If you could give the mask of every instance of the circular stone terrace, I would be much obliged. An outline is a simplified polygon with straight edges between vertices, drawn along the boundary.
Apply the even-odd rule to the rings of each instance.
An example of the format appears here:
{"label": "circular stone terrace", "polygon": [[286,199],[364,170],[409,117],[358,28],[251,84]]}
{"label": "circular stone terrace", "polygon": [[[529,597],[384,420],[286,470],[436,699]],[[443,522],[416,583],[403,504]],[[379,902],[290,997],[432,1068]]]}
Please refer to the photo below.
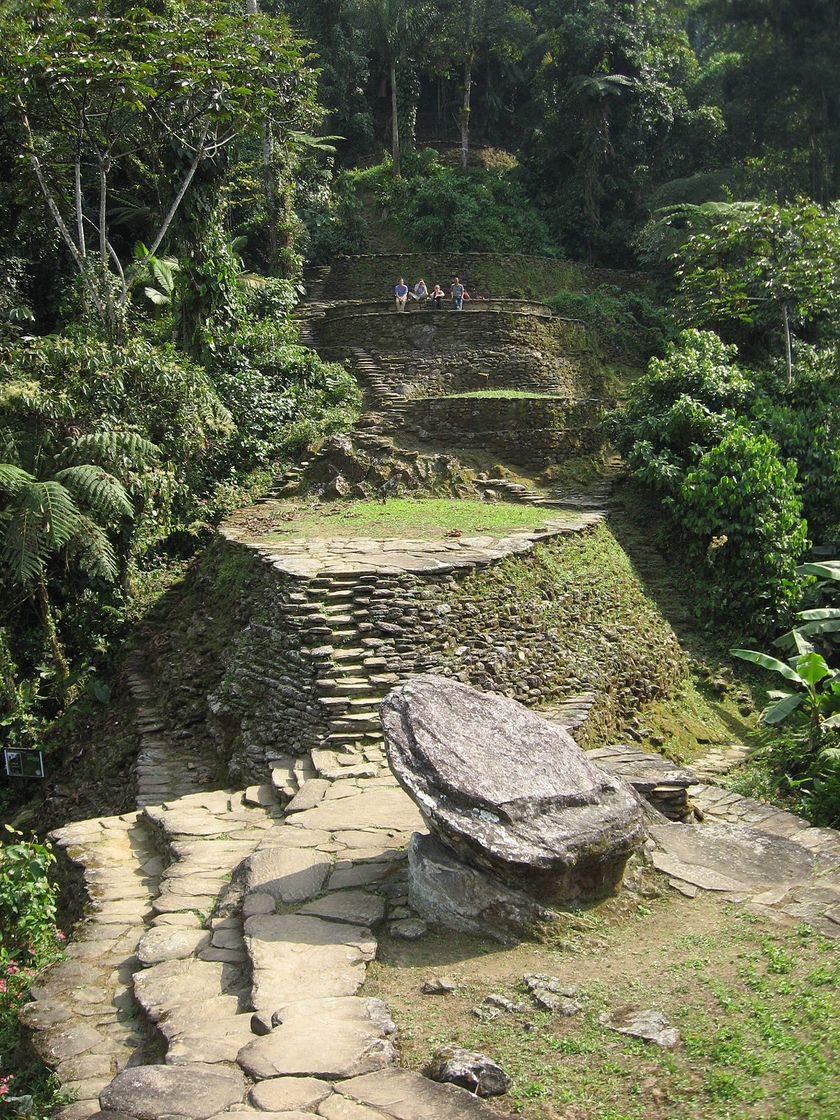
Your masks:
{"label": "circular stone terrace", "polygon": [[539,542],[592,526],[602,518],[598,512],[554,511],[546,517],[525,505],[429,499],[398,499],[382,502],[331,503],[327,506],[266,500],[255,509],[239,511],[226,521],[220,531],[225,540],[255,549],[278,570],[295,577],[310,577],[323,574],[446,572],[485,564],[531,550]]}

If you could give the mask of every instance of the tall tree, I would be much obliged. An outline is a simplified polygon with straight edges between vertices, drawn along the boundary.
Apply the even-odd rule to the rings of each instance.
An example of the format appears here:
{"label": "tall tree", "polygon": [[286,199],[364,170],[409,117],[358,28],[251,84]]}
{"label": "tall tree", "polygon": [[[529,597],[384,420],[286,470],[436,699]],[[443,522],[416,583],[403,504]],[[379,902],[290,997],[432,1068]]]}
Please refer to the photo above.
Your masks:
{"label": "tall tree", "polygon": [[435,16],[435,8],[432,0],[360,0],[361,10],[371,49],[380,60],[388,75],[391,98],[391,145],[394,174],[398,178],[401,174],[401,151],[399,125],[398,79],[400,64],[406,60],[420,43],[428,31]]}
{"label": "tall tree", "polygon": [[[127,15],[102,15],[93,3],[84,15],[63,5],[36,1],[23,14],[8,20],[0,56],[0,87],[15,107],[17,138],[64,243],[76,265],[99,318],[110,335],[117,332],[131,292],[146,262],[124,263],[111,237],[112,181],[136,179],[143,155],[174,148],[182,168],[175,192],[162,200],[145,239],[149,258],[157,254],[201,164],[219,160],[238,138],[275,121],[295,128],[312,120],[315,76],[285,20],[230,12],[206,0],[154,14],[146,9],[132,9]],[[95,233],[97,252],[89,250],[87,230]]]}

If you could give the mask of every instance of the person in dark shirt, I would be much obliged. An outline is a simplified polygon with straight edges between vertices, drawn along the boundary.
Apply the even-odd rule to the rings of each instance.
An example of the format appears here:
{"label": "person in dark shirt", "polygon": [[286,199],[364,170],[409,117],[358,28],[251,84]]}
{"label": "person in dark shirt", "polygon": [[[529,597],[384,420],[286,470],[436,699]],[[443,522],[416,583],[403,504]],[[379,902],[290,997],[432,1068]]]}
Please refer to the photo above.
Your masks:
{"label": "person in dark shirt", "polygon": [[430,296],[433,309],[442,309],[442,304],[445,294],[439,284],[435,284]]}

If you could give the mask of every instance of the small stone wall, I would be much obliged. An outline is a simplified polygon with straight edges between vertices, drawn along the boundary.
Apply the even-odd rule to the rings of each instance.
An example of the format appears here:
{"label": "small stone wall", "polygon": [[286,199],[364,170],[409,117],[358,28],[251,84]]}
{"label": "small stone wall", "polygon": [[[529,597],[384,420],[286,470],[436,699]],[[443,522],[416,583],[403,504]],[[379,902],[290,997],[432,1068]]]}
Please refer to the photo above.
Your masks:
{"label": "small stone wall", "polygon": [[460,392],[501,389],[542,392],[547,391],[575,392],[588,366],[587,359],[546,353],[518,346],[509,349],[492,348],[456,350],[443,355],[425,355],[414,353],[379,359],[378,366],[388,378],[388,386],[402,396],[408,398],[443,396]]}
{"label": "small stone wall", "polygon": [[447,292],[452,274],[458,275],[472,295],[481,295],[492,298],[515,298],[538,299],[562,290],[589,290],[602,284],[626,287],[634,283],[633,274],[616,270],[594,269],[558,259],[515,254],[493,254],[432,252],[335,257],[323,293],[329,299],[377,299],[389,296],[400,275],[412,284],[422,277],[430,287],[438,282]]}
{"label": "small stone wall", "polygon": [[[508,312],[532,315],[543,318],[552,318],[552,312],[548,306],[531,300],[517,299],[481,299],[465,301],[462,314],[471,314],[484,311]],[[328,320],[382,312],[396,313],[393,298],[387,297],[369,301],[355,300],[339,302],[324,307],[324,315]],[[447,294],[442,309],[434,309],[429,301],[422,303],[409,299],[404,314],[416,315],[438,314],[455,311]]]}
{"label": "small stone wall", "polygon": [[601,429],[602,401],[593,399],[579,401],[539,398],[443,398],[410,401],[404,408],[403,415],[407,427],[453,446],[482,448],[512,463],[541,467],[568,456],[594,454],[604,443]]}
{"label": "small stone wall", "polygon": [[548,348],[555,352],[574,353],[586,349],[586,329],[574,320],[549,319],[504,311],[472,310],[468,313],[446,312],[422,314],[400,314],[395,311],[370,312],[362,315],[334,316],[313,320],[312,326],[318,347],[334,352],[346,351],[356,346],[375,347],[382,353],[391,354],[407,353],[440,354],[462,349],[483,350],[487,347],[530,347],[535,349]]}

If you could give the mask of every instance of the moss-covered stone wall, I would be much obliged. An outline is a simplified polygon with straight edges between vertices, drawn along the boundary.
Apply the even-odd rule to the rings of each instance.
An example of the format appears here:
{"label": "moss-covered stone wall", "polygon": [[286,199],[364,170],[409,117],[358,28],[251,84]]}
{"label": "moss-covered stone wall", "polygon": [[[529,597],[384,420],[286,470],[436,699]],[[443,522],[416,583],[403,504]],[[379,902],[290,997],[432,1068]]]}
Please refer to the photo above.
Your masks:
{"label": "moss-covered stone wall", "polygon": [[586,332],[582,325],[572,320],[552,319],[505,311],[472,309],[469,313],[448,313],[400,314],[395,311],[385,310],[357,315],[327,316],[312,323],[318,345],[332,352],[345,350],[354,346],[374,346],[383,353],[392,354],[403,352],[443,353],[459,349],[507,346],[530,346],[563,353],[580,352],[586,348]]}
{"label": "moss-covered stone wall", "polygon": [[[191,618],[189,609],[168,616],[169,641],[154,666],[160,700],[172,729],[184,735],[212,735],[220,755],[235,780],[263,780],[272,758],[288,753],[302,753],[329,740],[353,738],[335,731],[347,727],[347,711],[335,694],[341,679],[369,680],[371,694],[381,695],[395,683],[421,672],[443,673],[537,706],[588,691],[597,697],[583,737],[598,740],[621,734],[622,726],[645,702],[665,697],[684,678],[685,666],[675,635],[645,595],[609,529],[603,526],[553,539],[532,551],[462,572],[356,576],[340,622],[322,606],[330,591],[330,580],[289,578],[253,549],[219,542],[194,576],[186,598],[202,606]],[[358,740],[375,739],[379,730],[362,722]]]}
{"label": "moss-covered stone wall", "polygon": [[457,274],[472,294],[493,298],[518,298],[541,300],[562,290],[590,290],[601,284],[629,286],[636,282],[632,274],[615,270],[587,268],[575,263],[551,258],[512,254],[454,254],[440,253],[410,253],[338,257],[334,259],[323,292],[329,299],[378,299],[391,294],[395,283],[401,275],[412,284],[422,277],[430,287],[437,282],[448,291],[451,275]]}
{"label": "moss-covered stone wall", "polygon": [[600,399],[573,400],[532,397],[506,398],[502,397],[472,398],[443,397],[409,401],[403,411],[406,426],[437,440],[462,447],[479,447],[512,463],[538,467],[554,463],[566,456],[595,454],[603,443],[601,420],[603,409]]}

